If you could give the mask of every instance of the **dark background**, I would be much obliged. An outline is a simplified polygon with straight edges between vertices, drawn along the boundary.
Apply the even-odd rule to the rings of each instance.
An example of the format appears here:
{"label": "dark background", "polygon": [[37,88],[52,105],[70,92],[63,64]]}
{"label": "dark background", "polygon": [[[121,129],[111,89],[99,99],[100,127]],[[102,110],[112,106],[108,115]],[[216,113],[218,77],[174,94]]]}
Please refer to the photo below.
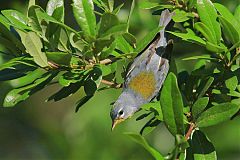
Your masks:
{"label": "dark background", "polygon": [[[94,159],[101,160],[120,160],[124,159],[131,160],[140,160],[153,159],[142,147],[132,141],[122,133],[131,131],[137,133],[145,122],[136,122],[135,117],[118,126],[112,133],[110,129],[111,125],[111,120],[109,116],[110,104],[116,100],[121,91],[113,89],[96,93],[94,98],[87,103],[78,113],[74,112],[76,101],[83,96],[83,91],[80,91],[74,95],[57,103],[48,102],[44,103],[45,99],[57,90],[59,86],[51,86],[36,94],[26,101],[13,108],[4,108],[0,107],[0,159],[8,160],[17,159],[73,159],[90,160]],[[235,120],[224,123],[217,126],[205,129],[208,136],[215,146],[220,160],[236,160],[240,159],[240,118],[236,118]],[[148,32],[158,24],[158,16],[153,17],[149,11],[140,9],[136,6],[133,17],[131,20],[131,27],[130,32],[137,36],[139,40]],[[184,61],[181,59],[190,55],[198,54],[205,51],[197,46],[184,43],[175,43],[173,57],[177,63],[178,71],[186,69],[191,70],[192,62]],[[163,125],[146,137],[150,144],[165,154],[173,147],[174,139]],[[26,14],[27,4],[28,2],[24,0],[0,0],[0,9],[15,9]],[[73,27],[78,29],[72,15],[71,5],[71,0],[65,0],[66,4],[65,14],[66,14],[65,22]],[[13,87],[16,82],[12,81],[7,83],[0,82],[0,100],[1,104],[6,93]],[[119,17],[122,21],[126,21],[131,1],[125,0],[127,3],[121,11]],[[224,3],[230,10],[234,10],[237,5],[240,4],[240,0],[228,0],[224,1],[217,1]],[[45,8],[47,0],[38,0],[40,5]],[[0,64],[4,63],[4,57],[0,56]],[[123,0],[116,0],[119,5]]]}

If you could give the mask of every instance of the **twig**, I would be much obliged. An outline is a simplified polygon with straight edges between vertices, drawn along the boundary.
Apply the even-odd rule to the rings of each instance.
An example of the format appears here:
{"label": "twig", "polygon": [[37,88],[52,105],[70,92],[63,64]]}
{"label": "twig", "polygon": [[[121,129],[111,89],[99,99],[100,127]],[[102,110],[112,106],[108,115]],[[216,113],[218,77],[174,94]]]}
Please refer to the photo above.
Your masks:
{"label": "twig", "polygon": [[117,84],[113,82],[111,82],[103,79],[102,78],[101,83],[109,86],[113,88],[116,88],[117,89],[122,87],[122,84]]}
{"label": "twig", "polygon": [[[105,65],[110,64],[116,61],[118,59],[116,58],[110,58],[102,60],[98,63]],[[96,63],[92,63],[87,65],[86,64],[85,69],[93,68],[95,64]]]}
{"label": "twig", "polygon": [[191,134],[195,128],[195,124],[193,123],[191,123],[187,132],[185,136],[186,140],[188,140],[190,138]]}

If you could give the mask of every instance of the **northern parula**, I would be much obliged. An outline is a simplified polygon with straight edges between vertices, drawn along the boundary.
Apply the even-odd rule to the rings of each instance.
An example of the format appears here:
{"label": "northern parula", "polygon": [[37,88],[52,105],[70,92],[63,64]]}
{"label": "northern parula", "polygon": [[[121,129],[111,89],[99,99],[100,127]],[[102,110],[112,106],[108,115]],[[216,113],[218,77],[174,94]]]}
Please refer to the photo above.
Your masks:
{"label": "northern parula", "polygon": [[123,90],[121,94],[117,100],[114,104],[111,110],[110,115],[112,119],[112,129],[119,123],[125,120],[133,115],[137,111],[140,109],[141,105],[148,103],[155,97],[157,96],[161,88],[169,70],[169,60],[163,56],[170,55],[167,50],[168,44],[167,40],[165,36],[165,29],[171,20],[174,13],[170,13],[167,9],[162,12],[160,18],[159,26],[162,27],[159,33],[149,45],[144,49],[140,55],[135,58],[128,71],[123,86]]}

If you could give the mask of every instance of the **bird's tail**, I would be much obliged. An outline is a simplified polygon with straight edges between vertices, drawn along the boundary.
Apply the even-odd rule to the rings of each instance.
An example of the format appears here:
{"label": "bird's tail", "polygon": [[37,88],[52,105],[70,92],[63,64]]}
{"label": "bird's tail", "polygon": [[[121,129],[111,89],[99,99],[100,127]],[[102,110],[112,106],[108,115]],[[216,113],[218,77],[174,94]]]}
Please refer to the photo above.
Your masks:
{"label": "bird's tail", "polygon": [[165,29],[166,27],[170,22],[172,18],[172,17],[175,13],[174,12],[170,13],[171,12],[167,9],[163,10],[165,11],[162,11],[160,18],[159,26],[163,27],[160,31],[160,39],[157,46],[159,47],[163,47],[167,46],[167,41],[165,35]]}

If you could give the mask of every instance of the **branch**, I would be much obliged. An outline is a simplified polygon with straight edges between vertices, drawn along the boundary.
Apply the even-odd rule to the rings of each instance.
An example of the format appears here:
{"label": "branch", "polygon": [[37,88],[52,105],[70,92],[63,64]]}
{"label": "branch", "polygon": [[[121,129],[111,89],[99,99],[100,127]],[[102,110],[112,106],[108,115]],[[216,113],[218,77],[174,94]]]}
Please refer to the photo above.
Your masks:
{"label": "branch", "polygon": [[122,84],[119,84],[105,80],[103,80],[102,78],[101,83],[109,86],[113,88],[116,88],[117,89],[122,87]]}
{"label": "branch", "polygon": [[188,140],[190,138],[191,134],[194,130],[195,128],[195,124],[193,123],[191,123],[187,132],[185,136],[186,140]]}

